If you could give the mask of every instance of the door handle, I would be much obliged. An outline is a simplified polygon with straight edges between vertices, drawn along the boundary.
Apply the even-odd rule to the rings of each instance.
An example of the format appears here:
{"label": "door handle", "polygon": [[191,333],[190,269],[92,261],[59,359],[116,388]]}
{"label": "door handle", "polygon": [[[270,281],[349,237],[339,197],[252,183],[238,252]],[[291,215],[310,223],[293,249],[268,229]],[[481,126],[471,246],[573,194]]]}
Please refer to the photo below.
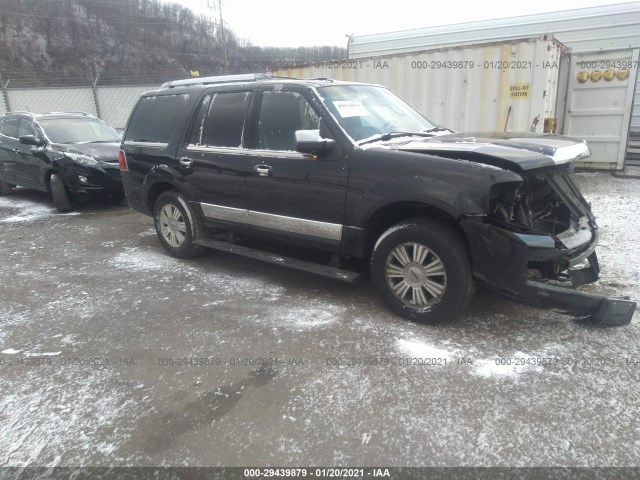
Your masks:
{"label": "door handle", "polygon": [[193,160],[187,157],[183,157],[179,159],[179,164],[184,167],[192,167],[193,165]]}
{"label": "door handle", "polygon": [[21,152],[20,151],[19,149],[15,148],[14,149],[13,147],[12,152],[17,153]]}
{"label": "door handle", "polygon": [[257,165],[254,167],[254,171],[256,172],[258,176],[264,177],[268,177],[272,175],[273,171],[272,167],[262,164],[261,165]]}

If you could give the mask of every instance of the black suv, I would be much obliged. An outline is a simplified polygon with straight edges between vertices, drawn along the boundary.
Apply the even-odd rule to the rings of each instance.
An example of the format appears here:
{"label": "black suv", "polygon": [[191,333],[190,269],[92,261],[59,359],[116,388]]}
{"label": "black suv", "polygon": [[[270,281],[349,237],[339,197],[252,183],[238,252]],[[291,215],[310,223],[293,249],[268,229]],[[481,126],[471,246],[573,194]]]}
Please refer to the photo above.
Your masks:
{"label": "black suv", "polygon": [[[273,78],[258,74],[175,81],[142,95],[129,118],[119,159],[127,199],[132,207],[154,218],[158,238],[172,256],[191,257],[209,247],[317,273],[348,282],[357,281],[359,274],[339,267],[351,258],[369,261],[372,282],[387,305],[402,316],[427,323],[443,322],[461,312],[473,297],[476,282],[508,296],[542,306],[556,307],[606,324],[629,324],[636,303],[588,294],[564,287],[592,282],[598,279],[599,268],[595,252],[599,232],[590,208],[572,179],[570,161],[590,155],[585,142],[555,135],[456,134],[427,120],[384,87],[320,79],[310,80]],[[332,252],[332,261],[325,266],[252,248],[236,242],[244,238],[263,238]],[[214,236],[214,232],[229,232],[226,237]]]}
{"label": "black suv", "polygon": [[49,113],[37,114],[26,112],[18,112],[0,116],[0,195],[7,195],[16,185],[51,193],[55,205],[60,212],[72,210],[74,200],[88,197],[93,194],[109,194],[117,201],[124,199],[124,194],[118,164],[118,154],[121,136],[104,122],[86,113]]}

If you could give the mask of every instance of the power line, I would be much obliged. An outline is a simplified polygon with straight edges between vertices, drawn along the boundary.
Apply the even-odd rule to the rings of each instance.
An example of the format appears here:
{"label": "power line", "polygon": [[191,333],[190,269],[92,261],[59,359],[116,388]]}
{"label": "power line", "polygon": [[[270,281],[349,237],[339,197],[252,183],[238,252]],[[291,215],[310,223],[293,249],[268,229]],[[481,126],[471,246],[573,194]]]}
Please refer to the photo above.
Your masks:
{"label": "power line", "polygon": [[[54,17],[45,15],[27,14],[23,13],[13,12],[0,11],[0,14],[13,15],[29,17],[45,18],[52,19],[77,21],[82,20],[75,17]],[[150,25],[179,25],[179,23],[173,22],[151,22],[137,21],[133,22],[129,21],[114,21],[98,19],[101,22],[106,23],[125,24]]]}

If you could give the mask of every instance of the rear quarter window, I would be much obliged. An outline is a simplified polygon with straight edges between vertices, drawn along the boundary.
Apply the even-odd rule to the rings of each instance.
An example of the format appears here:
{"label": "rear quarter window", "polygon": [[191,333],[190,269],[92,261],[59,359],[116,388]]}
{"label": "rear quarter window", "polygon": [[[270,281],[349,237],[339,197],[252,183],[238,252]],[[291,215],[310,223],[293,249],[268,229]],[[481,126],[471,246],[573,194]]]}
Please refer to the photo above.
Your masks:
{"label": "rear quarter window", "polygon": [[190,102],[188,94],[178,94],[174,95],[162,95],[143,97],[137,106],[127,128],[124,140],[132,142],[165,143],[169,143],[177,129],[182,129],[185,123]]}

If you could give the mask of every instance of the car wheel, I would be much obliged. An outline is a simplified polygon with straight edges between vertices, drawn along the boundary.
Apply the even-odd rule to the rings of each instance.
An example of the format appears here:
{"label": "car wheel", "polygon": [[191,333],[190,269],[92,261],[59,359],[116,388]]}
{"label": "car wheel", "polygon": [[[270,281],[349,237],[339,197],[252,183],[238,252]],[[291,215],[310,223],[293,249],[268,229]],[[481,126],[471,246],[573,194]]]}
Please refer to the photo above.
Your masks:
{"label": "car wheel", "polygon": [[8,195],[15,186],[11,184],[7,183],[0,177],[0,195]]}
{"label": "car wheel", "polygon": [[68,212],[73,210],[73,204],[71,196],[67,190],[61,175],[55,173],[51,175],[50,184],[53,201],[55,206],[59,212]]}
{"label": "car wheel", "polygon": [[127,206],[128,204],[126,196],[122,193],[117,193],[119,194],[113,194],[111,197],[112,202],[116,205],[123,206]]}
{"label": "car wheel", "polygon": [[402,222],[390,228],[380,236],[374,248],[371,260],[371,275],[374,286],[386,304],[397,313],[404,317],[421,323],[436,324],[448,321],[463,311],[471,301],[475,292],[469,257],[462,239],[452,228],[443,223],[426,219],[417,218]]}
{"label": "car wheel", "polygon": [[154,223],[157,234],[161,242],[170,255],[181,258],[188,258],[201,254],[205,248],[192,242],[196,239],[204,237],[205,230],[192,207],[188,203],[182,194],[173,190],[162,193],[157,199],[154,210]]}

